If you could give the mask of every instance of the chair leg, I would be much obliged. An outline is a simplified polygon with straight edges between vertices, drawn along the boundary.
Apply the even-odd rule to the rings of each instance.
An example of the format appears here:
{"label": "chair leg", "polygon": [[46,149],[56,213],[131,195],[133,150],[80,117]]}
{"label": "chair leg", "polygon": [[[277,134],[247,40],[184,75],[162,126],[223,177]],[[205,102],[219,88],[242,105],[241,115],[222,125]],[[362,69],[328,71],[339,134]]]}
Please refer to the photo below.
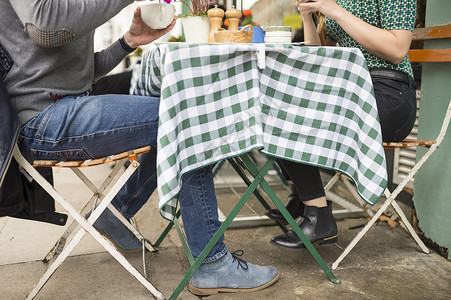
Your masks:
{"label": "chair leg", "polygon": [[336,172],[334,176],[333,176],[331,180],[329,180],[329,181],[324,188],[324,191],[327,193],[335,184],[340,178],[341,174],[338,172]]}
{"label": "chair leg", "polygon": [[408,231],[417,244],[418,244],[422,251],[429,255],[430,251],[426,246],[421,240],[410,223],[407,219],[401,208],[399,206],[395,200],[391,204],[402,221],[406,227]]}
{"label": "chair leg", "polygon": [[[83,216],[90,210],[93,208],[94,201],[102,200],[104,196],[103,194],[108,187],[112,181],[117,175],[124,164],[124,161],[120,161],[110,173],[98,189],[87,176],[77,168],[70,168],[80,179],[93,193],[92,197],[90,199],[82,209],[79,213]],[[67,228],[63,234],[58,240],[45,257],[42,261],[46,263],[53,259],[55,255],[56,256],[60,254],[64,247],[69,237],[73,232],[79,225],[74,219],[71,224]]]}
{"label": "chair leg", "polygon": [[391,194],[386,190],[387,199],[381,207],[371,219],[345,249],[336,261],[332,265],[332,269],[336,269],[338,265],[347,255],[386,209],[387,209],[388,205],[392,205],[403,221],[408,230],[420,247],[425,253],[430,253],[426,246],[422,243],[400,208],[394,201],[401,191],[414,176],[421,167],[432,154],[439,146],[444,138],[451,118],[451,101],[450,101],[438,136],[435,144],[432,145],[415,164],[409,173],[395,189]]}
{"label": "chair leg", "polygon": [[[369,217],[373,217],[374,213],[362,199],[357,192],[354,186],[351,185],[350,180],[349,178],[339,172],[336,172],[332,179],[328,181],[328,182],[324,188],[325,193],[327,198],[327,194],[332,187],[341,179],[350,193],[351,193],[354,198],[359,205],[359,210],[365,211],[368,215]],[[353,207],[355,205],[348,201],[349,200],[342,199],[341,203],[338,203],[342,206],[345,207],[344,205]],[[338,202],[338,201],[331,199],[334,202]]]}
{"label": "chair leg", "polygon": [[31,292],[27,295],[26,300],[33,299],[39,292],[51,276],[67,257],[84,235],[84,231],[80,229],[71,241],[63,250],[53,263],[52,262],[46,271],[34,287]]}
{"label": "chair leg", "polygon": [[[105,198],[104,193],[108,188],[123,166],[127,158],[117,161],[113,169],[101,185],[97,188],[91,180],[78,168],[70,168],[88,188],[92,191],[93,195],[80,212],[82,216],[84,215],[95,206],[94,203]],[[55,256],[60,254],[66,243],[68,238],[79,224],[74,220],[68,227],[64,233],[47,254],[43,261],[43,262],[47,263]],[[129,222],[110,204],[109,208],[124,225],[141,241],[142,241],[146,249],[151,252],[157,251],[152,246],[149,240],[142,236],[138,230]]]}
{"label": "chair leg", "polygon": [[[174,225],[174,221],[172,221],[168,223],[168,224],[160,235],[155,243],[152,243],[153,248],[154,247],[158,247],[163,241],[167,235]],[[176,214],[174,218],[175,219],[179,218],[180,216],[180,210],[177,210]]]}
{"label": "chair leg", "polygon": [[387,199],[386,200],[376,213],[364,227],[350,243],[345,249],[335,262],[332,265],[332,269],[337,269],[338,265],[349,253],[360,240],[372,226],[378,219],[391,203],[394,200],[391,197]]}
{"label": "chair leg", "polygon": [[351,192],[354,198],[359,204],[362,209],[371,217],[375,214],[374,213],[368,206],[370,206],[365,202],[362,199],[358,194],[356,188],[353,186],[352,186],[349,178],[343,175],[341,175],[342,178],[349,192],[350,191]]}
{"label": "chair leg", "polygon": [[33,299],[42,288],[47,281],[55,271],[67,257],[73,249],[78,243],[87,231],[96,240],[128,271],[144,286],[158,299],[164,299],[164,296],[132,266],[118,250],[95,229],[92,225],[111,201],[113,197],[125,183],[139,165],[138,161],[133,162],[121,176],[102,201],[93,212],[87,220],[80,215],[73,206],[66,201],[53,187],[53,186],[44,179],[22,156],[16,144],[14,151],[14,156],[16,160],[56,201],[59,204],[67,211],[69,215],[75,219],[83,228],[79,230],[66,248],[61,253],[57,258],[50,266],[27,297],[27,299]]}
{"label": "chair leg", "polygon": [[[158,299],[165,299],[163,295],[140,273],[139,273],[111,243],[96,231],[91,229],[87,231],[111,254],[111,255],[145,287]],[[38,293],[56,270],[68,256],[86,233],[85,229],[80,229],[71,241],[49,267],[38,282],[33,289],[28,295],[26,299],[33,299]]]}
{"label": "chair leg", "polygon": [[[87,207],[92,201],[92,200],[97,198],[101,201],[104,197],[104,193],[108,188],[113,179],[116,177],[119,171],[123,166],[128,158],[116,161],[116,165],[98,189],[94,184],[80,169],[76,168],[72,168],[73,171],[88,188],[90,188],[93,193],[92,199],[88,202]],[[142,241],[147,249],[151,252],[155,252],[155,250],[147,239],[141,235],[139,231],[115,209],[113,205],[110,204],[109,207],[110,211],[138,238],[138,240]]]}
{"label": "chair leg", "polygon": [[394,200],[405,186],[413,177],[419,169],[424,163],[430,155],[434,152],[438,145],[439,144],[435,144],[428,149],[428,150],[414,166],[408,175],[402,181],[391,194],[387,194],[388,192],[387,190],[385,194],[390,196],[387,199],[377,212],[345,249],[341,255],[338,258],[332,265],[332,269],[337,269],[338,265],[347,255],[372,226],[381,215]]}

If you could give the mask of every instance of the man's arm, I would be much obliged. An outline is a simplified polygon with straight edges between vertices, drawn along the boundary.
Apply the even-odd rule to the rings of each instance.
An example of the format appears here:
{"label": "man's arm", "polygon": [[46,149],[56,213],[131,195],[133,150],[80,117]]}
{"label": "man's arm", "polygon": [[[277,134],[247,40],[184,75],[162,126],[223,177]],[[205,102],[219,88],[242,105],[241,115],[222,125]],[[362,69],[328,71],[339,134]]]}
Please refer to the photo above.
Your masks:
{"label": "man's arm", "polygon": [[133,0],[52,0],[45,1],[39,0],[9,0],[16,13],[24,26],[24,29],[35,43],[46,48],[68,45],[79,37],[91,32],[117,14],[125,7],[134,2]]}
{"label": "man's arm", "polygon": [[174,17],[173,21],[167,28],[161,29],[153,29],[147,26],[143,21],[141,17],[141,11],[140,7],[137,7],[134,13],[130,27],[121,39],[123,41],[117,41],[109,47],[101,52],[95,53],[95,68],[94,81],[104,76],[112,69],[111,66],[115,66],[128,54],[134,51],[136,47],[148,44],[159,38],[172,30],[175,25],[177,17]]}

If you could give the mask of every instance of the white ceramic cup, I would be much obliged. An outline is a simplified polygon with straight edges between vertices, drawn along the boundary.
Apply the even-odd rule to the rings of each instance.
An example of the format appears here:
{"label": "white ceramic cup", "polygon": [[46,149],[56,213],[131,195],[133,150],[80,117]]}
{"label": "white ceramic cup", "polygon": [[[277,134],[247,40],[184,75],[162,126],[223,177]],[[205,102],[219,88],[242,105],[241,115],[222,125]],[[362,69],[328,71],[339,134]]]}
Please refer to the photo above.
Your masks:
{"label": "white ceramic cup", "polygon": [[291,43],[292,39],[292,28],[289,26],[267,26],[265,30],[266,30],[265,39],[265,43]]}
{"label": "white ceramic cup", "polygon": [[171,4],[163,3],[149,2],[151,3],[147,2],[140,5],[141,9],[141,17],[144,23],[148,26],[154,29],[162,29],[168,27],[171,23],[174,18],[175,12],[175,6]]}

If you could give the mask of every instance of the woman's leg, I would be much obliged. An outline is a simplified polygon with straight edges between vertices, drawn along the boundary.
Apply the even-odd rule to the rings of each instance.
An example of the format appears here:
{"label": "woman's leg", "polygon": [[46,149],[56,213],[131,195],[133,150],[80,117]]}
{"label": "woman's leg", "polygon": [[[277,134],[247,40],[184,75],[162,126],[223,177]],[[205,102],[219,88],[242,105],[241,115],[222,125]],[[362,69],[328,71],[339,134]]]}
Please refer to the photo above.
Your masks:
{"label": "woman's leg", "polygon": [[[305,206],[303,217],[298,224],[311,243],[316,244],[327,244],[334,243],[338,240],[337,235],[337,226],[332,214],[331,201],[327,202],[318,167],[311,166],[282,159],[282,163],[297,189],[302,200]],[[288,249],[300,249],[306,247],[294,231],[291,230],[286,233],[272,238],[271,243],[277,246]]]}
{"label": "woman's leg", "polygon": [[318,167],[312,166],[291,161],[287,160],[281,160],[282,164],[292,180],[295,185],[300,197],[304,203],[304,205],[306,201],[317,199],[325,196],[325,194],[320,174]]}
{"label": "woman's leg", "polygon": [[[299,196],[299,194],[294,184],[289,175],[285,169],[280,159],[277,159],[276,161],[283,175],[285,180],[289,183],[290,187],[290,192],[284,205],[293,218],[295,219],[303,215],[304,209],[304,205]],[[277,208],[267,210],[265,214],[271,219],[285,225],[287,224],[287,222],[281,213]]]}
{"label": "woman's leg", "polygon": [[416,119],[417,107],[416,94],[413,79],[409,78],[409,83],[400,82],[392,79],[372,77],[378,112],[381,125],[382,137],[384,142],[398,142],[406,138],[413,128]]}

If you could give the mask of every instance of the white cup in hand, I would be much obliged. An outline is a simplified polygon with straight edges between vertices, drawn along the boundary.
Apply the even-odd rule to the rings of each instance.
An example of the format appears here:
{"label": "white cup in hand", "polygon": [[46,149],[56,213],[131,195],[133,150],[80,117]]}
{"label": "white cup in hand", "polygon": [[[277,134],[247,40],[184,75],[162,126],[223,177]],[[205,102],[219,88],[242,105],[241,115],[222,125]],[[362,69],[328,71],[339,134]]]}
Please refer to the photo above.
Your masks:
{"label": "white cup in hand", "polygon": [[162,29],[168,27],[172,22],[174,18],[175,14],[175,5],[165,3],[149,2],[146,1],[140,4],[141,10],[141,17],[144,23],[151,28],[156,29]]}

